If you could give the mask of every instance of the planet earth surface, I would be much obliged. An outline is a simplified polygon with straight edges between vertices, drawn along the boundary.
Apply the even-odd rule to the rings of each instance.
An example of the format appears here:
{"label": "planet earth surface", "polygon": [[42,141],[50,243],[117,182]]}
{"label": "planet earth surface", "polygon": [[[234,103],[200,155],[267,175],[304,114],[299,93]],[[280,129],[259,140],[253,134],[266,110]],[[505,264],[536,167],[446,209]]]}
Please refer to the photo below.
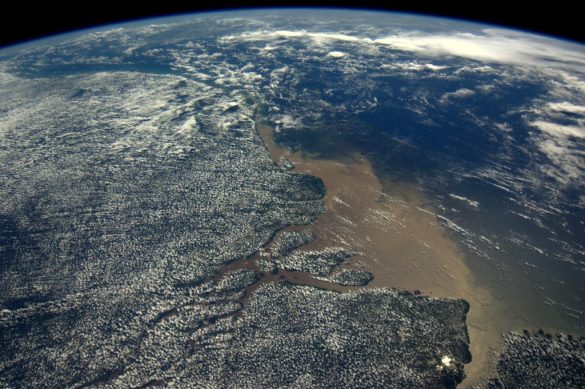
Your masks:
{"label": "planet earth surface", "polygon": [[277,9],[196,14],[140,21],[52,37],[0,50],[0,387],[8,387],[442,387],[585,387],[585,47],[579,44],[499,27],[413,15],[347,10]]}

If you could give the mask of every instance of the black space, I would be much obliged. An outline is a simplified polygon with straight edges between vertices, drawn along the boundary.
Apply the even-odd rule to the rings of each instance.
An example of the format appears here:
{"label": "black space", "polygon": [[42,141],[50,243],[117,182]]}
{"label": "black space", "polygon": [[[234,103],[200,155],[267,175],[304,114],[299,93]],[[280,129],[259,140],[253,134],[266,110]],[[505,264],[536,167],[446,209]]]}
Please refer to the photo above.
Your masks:
{"label": "black space", "polygon": [[581,23],[582,13],[577,8],[577,2],[562,1],[548,2],[546,6],[535,1],[528,5],[514,7],[512,1],[469,1],[465,3],[442,0],[436,1],[359,1],[347,2],[333,1],[305,2],[234,1],[216,0],[208,4],[199,4],[195,1],[187,1],[175,0],[162,3],[136,2],[125,4],[121,1],[102,0],[98,2],[45,2],[41,4],[32,4],[28,2],[12,2],[9,9],[5,7],[0,18],[0,47],[59,33],[134,19],[200,11],[239,8],[276,6],[334,6],[353,7],[412,12],[471,20],[512,27],[542,33],[585,43],[585,29]]}

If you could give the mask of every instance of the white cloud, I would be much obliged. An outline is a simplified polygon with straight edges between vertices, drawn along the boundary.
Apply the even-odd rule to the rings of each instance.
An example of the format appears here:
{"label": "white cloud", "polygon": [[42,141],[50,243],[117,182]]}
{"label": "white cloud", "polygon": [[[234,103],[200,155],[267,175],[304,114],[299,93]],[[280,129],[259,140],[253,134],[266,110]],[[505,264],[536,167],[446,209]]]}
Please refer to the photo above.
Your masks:
{"label": "white cloud", "polygon": [[551,136],[558,137],[572,137],[576,138],[585,139],[585,128],[583,127],[571,125],[564,125],[556,123],[546,121],[542,120],[537,120],[529,123],[531,126],[535,127]]}
{"label": "white cloud", "polygon": [[562,102],[553,102],[547,103],[547,108],[552,111],[560,112],[565,113],[565,112],[569,113],[580,114],[585,115],[585,106],[575,104],[565,101]]}
{"label": "white cloud", "polygon": [[431,63],[427,63],[426,65],[425,63],[425,68],[431,70],[435,71],[442,70],[448,67],[446,66],[435,65]]}
{"label": "white cloud", "polygon": [[503,122],[505,123],[497,123],[493,125],[499,130],[503,132],[512,132],[513,130],[511,126],[507,123]]}
{"label": "white cloud", "polygon": [[476,94],[477,93],[473,90],[466,88],[461,88],[453,92],[444,93],[440,99],[440,102],[445,103],[449,101],[449,100],[453,98],[460,99],[468,97],[470,97]]}
{"label": "white cloud", "polygon": [[483,65],[479,66],[465,66],[461,67],[454,72],[455,74],[464,73],[492,73],[496,70],[494,68],[488,65]]}
{"label": "white cloud", "polygon": [[281,115],[278,117],[279,118],[274,120],[275,124],[277,124],[280,129],[280,127],[289,128],[297,128],[302,126],[301,118],[296,118],[296,119],[289,115]]}
{"label": "white cloud", "polygon": [[345,56],[347,54],[339,51],[332,51],[327,54],[327,57],[336,58],[341,58]]}
{"label": "white cloud", "polygon": [[489,63],[499,63],[528,66],[539,66],[546,65],[550,66],[554,63],[564,63],[568,67],[572,68],[585,65],[585,50],[577,45],[569,46],[563,42],[537,36],[505,30],[495,29],[486,29],[480,34],[457,32],[441,34],[414,33],[402,34],[376,39],[376,43],[389,46],[394,49],[421,53],[434,56],[443,56],[447,55],[467,58]]}
{"label": "white cloud", "polygon": [[289,30],[277,30],[275,31],[257,31],[239,34],[240,35],[230,35],[220,38],[220,41],[226,42],[235,41],[261,41],[272,40],[282,38],[289,38],[306,39],[311,40],[317,43],[321,43],[337,41],[342,41],[360,43],[372,42],[372,40],[368,38],[364,38],[340,33],[308,32],[304,30],[293,31]]}
{"label": "white cloud", "polygon": [[426,70],[437,71],[442,70],[447,68],[447,66],[443,66],[437,65],[430,63],[420,63],[413,61],[407,62],[398,62],[389,64],[385,64],[380,67],[386,69],[397,69],[411,71],[417,71]]}
{"label": "white cloud", "polygon": [[484,84],[483,85],[479,85],[476,89],[480,91],[482,93],[491,93],[495,90],[496,86],[495,84]]}
{"label": "white cloud", "polygon": [[551,162],[551,164],[545,164],[541,166],[541,170],[547,175],[557,179],[561,183],[567,184],[571,182],[579,182],[582,178],[585,172],[583,165],[583,160],[585,156],[582,152],[579,152],[572,147],[575,146],[564,138],[543,138],[536,144],[540,151],[544,153]]}
{"label": "white cloud", "polygon": [[547,175],[555,178],[560,182],[565,184],[582,181],[585,171],[585,153],[583,149],[583,143],[585,139],[585,106],[565,101],[549,102],[539,104],[531,111],[534,116],[527,119],[527,124],[540,131],[531,134],[532,140],[540,152],[544,153],[550,162],[539,167]]}
{"label": "white cloud", "polygon": [[466,203],[470,206],[475,208],[479,208],[480,203],[478,201],[472,200],[463,196],[458,195],[450,193],[449,196],[450,197],[456,200],[458,200]]}

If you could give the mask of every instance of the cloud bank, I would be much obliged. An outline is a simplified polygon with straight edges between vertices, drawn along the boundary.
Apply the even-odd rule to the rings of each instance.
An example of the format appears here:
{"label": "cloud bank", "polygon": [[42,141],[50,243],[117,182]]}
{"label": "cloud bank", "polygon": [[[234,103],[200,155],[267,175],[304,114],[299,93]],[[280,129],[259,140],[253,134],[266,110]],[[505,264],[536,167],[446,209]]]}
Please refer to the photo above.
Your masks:
{"label": "cloud bank", "polygon": [[414,52],[433,57],[452,56],[470,59],[488,63],[495,63],[535,67],[542,66],[548,67],[561,65],[567,69],[585,72],[585,50],[582,46],[535,35],[500,29],[483,29],[481,33],[461,32],[455,32],[436,34],[420,31],[398,33],[394,35],[376,38],[364,37],[341,33],[317,32],[312,32],[304,30],[267,30],[250,32],[237,35],[229,35],[223,37],[219,40],[224,42],[239,41],[267,41],[281,39],[301,39],[309,41],[316,45],[324,45],[334,43],[349,43],[363,45],[368,45],[395,50]]}

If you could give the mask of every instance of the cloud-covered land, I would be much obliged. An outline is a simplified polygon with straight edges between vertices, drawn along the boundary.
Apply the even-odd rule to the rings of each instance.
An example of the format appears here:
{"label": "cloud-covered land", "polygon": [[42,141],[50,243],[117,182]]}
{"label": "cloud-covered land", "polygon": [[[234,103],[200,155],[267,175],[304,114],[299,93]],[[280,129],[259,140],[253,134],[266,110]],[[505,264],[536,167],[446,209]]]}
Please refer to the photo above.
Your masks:
{"label": "cloud-covered land", "polygon": [[[381,180],[414,183],[426,195],[437,221],[452,234],[471,259],[488,262],[501,282],[518,274],[537,306],[552,307],[570,329],[583,331],[584,220],[585,214],[585,50],[582,46],[523,33],[461,23],[396,15],[332,13],[325,15],[292,10],[290,14],[210,14],[156,23],[140,23],[40,42],[0,55],[0,223],[1,340],[10,352],[0,353],[4,384],[23,378],[33,386],[181,384],[205,378],[210,386],[235,373],[246,383],[271,382],[273,370],[261,369],[273,362],[293,363],[295,374],[280,383],[286,385],[317,386],[332,357],[369,365],[392,364],[392,375],[377,369],[334,370],[338,381],[423,386],[461,381],[462,364],[468,361],[465,302],[454,300],[435,300],[388,291],[337,293],[287,285],[263,285],[250,301],[245,292],[262,277],[250,269],[222,272],[224,265],[249,257],[268,244],[282,226],[310,224],[323,210],[324,183],[313,177],[283,171],[273,164],[255,128],[258,117],[274,127],[278,143],[319,156],[335,158],[350,150],[368,157]],[[365,354],[363,345],[371,346],[382,322],[400,334],[386,341],[411,345],[396,355],[384,352],[384,341]],[[290,254],[304,270],[311,255],[326,263],[326,251]],[[375,312],[375,320],[354,327],[346,312],[363,318]],[[324,280],[340,260],[317,269]],[[408,350],[418,350],[431,365],[421,365]],[[295,343],[288,337],[302,327],[302,342]],[[307,357],[317,362],[314,369],[302,370]],[[241,361],[249,357],[256,362],[239,370]],[[285,350],[285,362],[270,353]]]}

